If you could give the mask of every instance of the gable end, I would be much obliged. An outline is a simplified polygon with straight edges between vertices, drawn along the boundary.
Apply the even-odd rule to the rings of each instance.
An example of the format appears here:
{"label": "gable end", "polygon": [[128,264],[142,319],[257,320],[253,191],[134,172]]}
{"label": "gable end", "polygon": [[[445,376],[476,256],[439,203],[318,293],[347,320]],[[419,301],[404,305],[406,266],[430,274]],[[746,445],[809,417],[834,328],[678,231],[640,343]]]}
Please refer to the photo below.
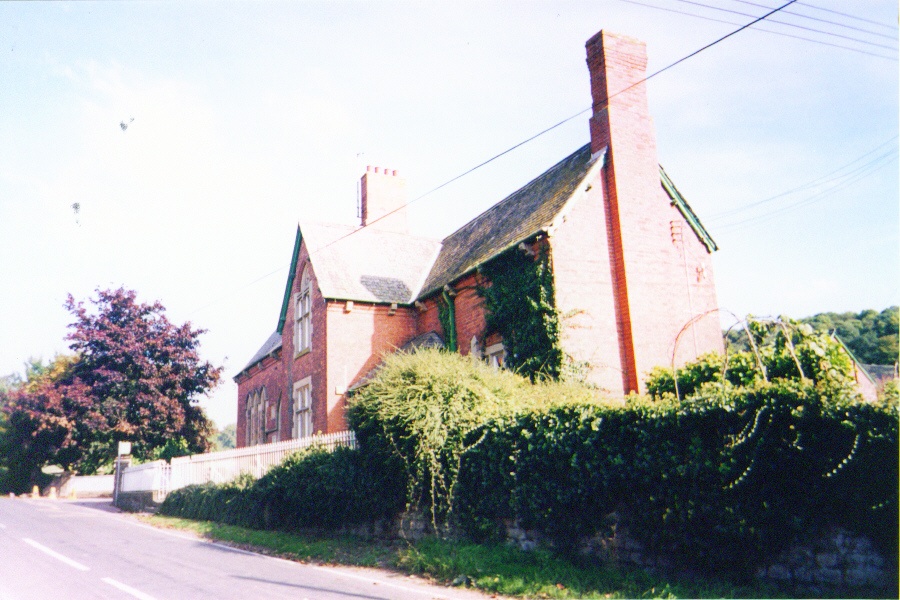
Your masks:
{"label": "gable end", "polygon": [[302,233],[298,225],[290,268],[283,298],[278,324],[276,330],[278,334],[282,334],[291,297],[291,292],[296,273],[297,264],[302,241]]}
{"label": "gable end", "polygon": [[673,205],[678,209],[698,238],[704,245],[709,253],[719,250],[716,243],[704,227],[685,199],[680,193],[661,165],[659,169],[661,181],[661,185],[671,200]]}

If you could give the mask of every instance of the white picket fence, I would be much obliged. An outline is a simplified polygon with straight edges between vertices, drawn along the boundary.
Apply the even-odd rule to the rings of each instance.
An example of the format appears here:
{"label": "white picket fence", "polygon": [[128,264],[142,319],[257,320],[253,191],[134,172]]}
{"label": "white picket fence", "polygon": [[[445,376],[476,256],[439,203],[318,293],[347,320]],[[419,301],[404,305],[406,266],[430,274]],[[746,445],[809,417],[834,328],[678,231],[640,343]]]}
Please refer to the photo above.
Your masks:
{"label": "white picket fence", "polygon": [[194,484],[227,482],[244,473],[259,478],[289,455],[304,448],[315,447],[331,450],[339,446],[356,447],[355,436],[351,430],[337,433],[317,435],[296,439],[205,454],[173,458],[169,464],[162,460],[126,468],[122,473],[120,492],[153,492],[154,501],[161,502],[170,491]]}

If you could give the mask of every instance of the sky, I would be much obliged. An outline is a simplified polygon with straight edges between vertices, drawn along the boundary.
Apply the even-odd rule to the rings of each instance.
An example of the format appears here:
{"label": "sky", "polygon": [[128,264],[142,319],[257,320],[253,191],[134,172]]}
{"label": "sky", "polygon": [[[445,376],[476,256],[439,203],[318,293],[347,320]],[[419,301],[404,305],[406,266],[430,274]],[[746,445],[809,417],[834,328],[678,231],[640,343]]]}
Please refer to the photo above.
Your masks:
{"label": "sky", "polygon": [[[236,420],[237,388],[232,379],[276,327],[298,219],[356,224],[357,184],[367,165],[395,168],[407,179],[412,226],[418,234],[442,238],[589,141],[585,113],[432,193],[428,192],[535,134],[591,106],[584,42],[602,28],[646,41],[651,74],[705,46],[784,2],[777,0],[610,0],[583,2],[210,2],[0,2],[0,374],[22,372],[25,360],[67,352],[66,296],[86,301],[98,289],[133,288],[141,301],[161,300],[171,321],[207,330],[200,340],[203,358],[224,367],[222,384],[201,403],[220,428]],[[661,163],[720,246],[713,263],[720,307],[732,313],[802,317],[828,311],[880,310],[898,303],[900,205],[898,198],[898,100],[897,3],[892,0],[806,0],[743,31],[653,77],[647,84]]]}

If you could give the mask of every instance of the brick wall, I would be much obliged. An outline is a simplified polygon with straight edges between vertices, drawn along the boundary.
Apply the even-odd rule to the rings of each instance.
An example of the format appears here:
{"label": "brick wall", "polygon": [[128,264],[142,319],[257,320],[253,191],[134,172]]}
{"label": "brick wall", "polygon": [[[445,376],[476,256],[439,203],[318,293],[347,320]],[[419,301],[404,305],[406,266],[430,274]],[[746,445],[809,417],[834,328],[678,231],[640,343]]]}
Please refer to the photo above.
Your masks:
{"label": "brick wall", "polygon": [[[314,271],[310,265],[308,251],[305,242],[301,244],[283,332],[283,349],[286,365],[286,392],[289,402],[283,403],[282,412],[281,439],[291,439],[292,433],[294,408],[293,403],[293,384],[306,378],[311,378],[311,388],[313,431],[329,432],[327,420],[328,409],[327,400],[326,348],[327,334],[326,302],[320,291]],[[296,352],[294,346],[295,313],[296,309],[294,298],[300,291],[304,268],[310,269],[311,283],[311,346],[308,351]]]}
{"label": "brick wall", "polygon": [[611,264],[612,253],[604,204],[602,183],[593,182],[587,191],[573,201],[558,228],[549,238],[550,253],[555,279],[556,306],[561,316],[561,338],[563,350],[572,360],[583,364],[589,381],[612,393],[621,393],[625,384],[623,378],[621,343],[614,297],[615,289],[614,274]]}
{"label": "brick wall", "polygon": [[[607,147],[604,188],[615,291],[626,391],[643,389],[643,378],[653,366],[670,364],[678,333],[693,317],[717,308],[711,263],[707,252],[661,188],[654,132],[648,108],[645,83],[634,85],[646,75],[646,51],[643,42],[601,31],[586,43],[594,110],[590,123],[592,151],[598,152]],[[676,363],[705,351],[723,351],[717,315],[711,315],[696,323],[679,342]],[[680,233],[673,244],[673,224]]]}
{"label": "brick wall", "polygon": [[327,327],[329,335],[327,350],[327,389],[325,394],[327,410],[327,427],[323,432],[341,431],[347,428],[345,417],[346,389],[373,370],[385,354],[394,351],[416,335],[416,308],[402,306],[392,313],[390,306],[355,302],[350,306],[346,301],[329,301],[326,309]]}
{"label": "brick wall", "polygon": [[247,446],[247,401],[251,395],[265,389],[268,405],[266,409],[266,417],[270,414],[269,405],[281,410],[274,418],[266,418],[265,433],[269,439],[274,434],[279,434],[279,439],[288,439],[280,435],[280,427],[283,421],[284,405],[290,403],[290,396],[286,394],[285,375],[281,352],[266,358],[256,365],[252,366],[246,374],[241,376],[238,382],[238,408],[236,432],[236,443],[237,447]]}
{"label": "brick wall", "polygon": [[[457,346],[460,353],[467,356],[470,352],[472,338],[475,337],[478,344],[483,346],[484,342],[485,320],[485,311],[482,298],[478,295],[477,290],[481,277],[476,273],[471,273],[457,281],[450,287],[455,294],[453,298],[455,313],[455,322],[457,338]],[[447,345],[449,339],[440,322],[438,304],[442,294],[438,292],[429,297],[422,300],[420,304],[421,309],[416,310],[416,325],[415,334],[419,335],[433,331],[438,333]]]}

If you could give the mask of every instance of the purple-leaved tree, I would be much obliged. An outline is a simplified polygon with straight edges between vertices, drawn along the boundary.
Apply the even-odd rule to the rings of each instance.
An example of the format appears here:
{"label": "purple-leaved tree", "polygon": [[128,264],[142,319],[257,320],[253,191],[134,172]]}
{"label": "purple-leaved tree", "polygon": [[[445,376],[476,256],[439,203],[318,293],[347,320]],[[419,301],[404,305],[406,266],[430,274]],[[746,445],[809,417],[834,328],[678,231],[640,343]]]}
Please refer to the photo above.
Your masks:
{"label": "purple-leaved tree", "polygon": [[5,409],[8,427],[6,434],[29,444],[32,458],[39,464],[56,464],[83,473],[93,473],[114,460],[117,442],[130,440],[135,458],[144,459],[207,451],[212,425],[196,402],[217,384],[222,369],[201,360],[198,352],[200,336],[205,330],[192,329],[190,323],[177,326],[166,319],[164,306],[158,302],[147,304],[138,302],[134,291],[121,288],[116,290],[98,290],[87,306],[69,296],[65,307],[76,317],[67,338],[76,358],[13,391]]}

